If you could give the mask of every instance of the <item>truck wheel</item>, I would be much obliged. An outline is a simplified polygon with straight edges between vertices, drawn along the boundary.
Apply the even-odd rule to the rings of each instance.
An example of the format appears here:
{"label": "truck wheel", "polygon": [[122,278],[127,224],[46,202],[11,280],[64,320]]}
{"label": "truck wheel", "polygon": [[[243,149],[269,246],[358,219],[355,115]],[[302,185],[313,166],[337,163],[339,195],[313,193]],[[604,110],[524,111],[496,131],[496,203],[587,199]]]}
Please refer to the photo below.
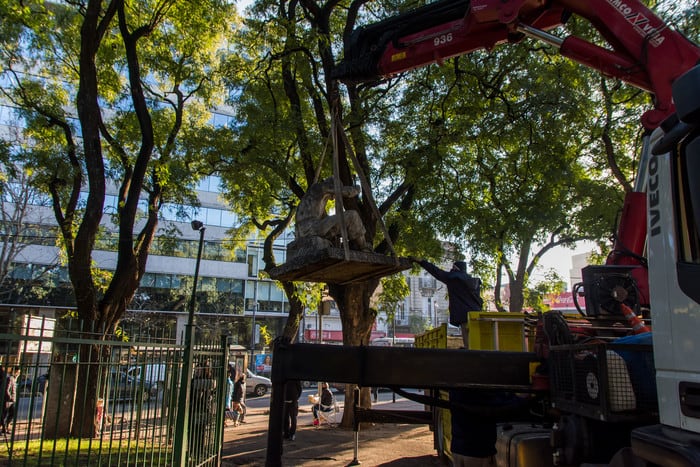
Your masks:
{"label": "truck wheel", "polygon": [[267,389],[266,386],[262,385],[257,385],[254,389],[254,394],[259,397],[263,396],[267,393]]}

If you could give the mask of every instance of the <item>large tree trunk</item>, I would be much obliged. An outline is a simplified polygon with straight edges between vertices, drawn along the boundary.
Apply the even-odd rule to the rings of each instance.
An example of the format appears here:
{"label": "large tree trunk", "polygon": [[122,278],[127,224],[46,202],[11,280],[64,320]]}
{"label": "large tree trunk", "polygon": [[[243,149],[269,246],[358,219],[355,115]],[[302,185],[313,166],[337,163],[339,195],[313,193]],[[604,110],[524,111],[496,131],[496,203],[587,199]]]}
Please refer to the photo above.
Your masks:
{"label": "large tree trunk", "polygon": [[[354,283],[347,285],[329,285],[330,295],[334,298],[339,308],[343,330],[343,345],[350,346],[369,345],[371,333],[376,317],[376,311],[371,309],[369,305],[371,296],[378,285],[378,280]],[[345,408],[340,426],[347,429],[352,428],[354,419],[352,407],[355,405],[353,385],[346,385],[345,398]],[[360,395],[360,407],[371,408],[371,397],[369,388],[361,388]]]}
{"label": "large tree trunk", "polygon": [[523,282],[518,280],[510,282],[510,294],[509,311],[518,313],[522,311],[524,304],[524,299]]}
{"label": "large tree trunk", "polygon": [[[88,196],[82,219],[75,238],[68,229],[68,222],[63,226],[69,251],[68,266],[69,274],[75,293],[78,316],[88,331],[97,330],[102,322],[97,303],[98,293],[92,272],[92,253],[103,212],[105,193],[105,177],[99,126],[102,117],[100,111],[96,59],[97,51],[100,45],[105,25],[110,22],[113,15],[112,10],[103,17],[102,2],[92,0],[87,3],[84,22],[81,28],[80,75],[76,106],[82,130],[85,165],[88,181]],[[79,350],[78,381],[71,431],[72,435],[78,437],[94,435],[94,415],[96,403],[96,376],[89,374],[90,364],[99,352],[99,348],[85,345]],[[72,222],[74,211],[66,214],[66,220]]]}
{"label": "large tree trunk", "polygon": [[298,299],[293,282],[286,281],[282,283],[285,293],[289,300],[290,310],[283,332],[283,336],[289,339],[291,343],[295,343],[298,335],[299,327],[304,311],[304,304]]}
{"label": "large tree trunk", "polygon": [[[97,422],[98,381],[106,381],[105,375],[110,357],[109,346],[84,344],[80,346],[78,372],[78,382],[75,394],[74,416],[71,431],[71,436],[79,438],[90,438],[99,435],[99,428]],[[104,333],[97,333],[96,338],[104,340]]]}

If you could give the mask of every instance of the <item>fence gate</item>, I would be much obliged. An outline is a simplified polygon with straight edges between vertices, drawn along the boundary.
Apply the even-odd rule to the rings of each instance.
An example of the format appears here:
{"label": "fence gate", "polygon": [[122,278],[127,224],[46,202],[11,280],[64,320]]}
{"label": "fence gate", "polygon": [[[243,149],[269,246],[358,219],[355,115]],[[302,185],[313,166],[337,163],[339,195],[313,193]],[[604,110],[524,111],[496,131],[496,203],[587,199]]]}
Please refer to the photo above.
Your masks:
{"label": "fence gate", "polygon": [[[0,324],[0,362],[5,373],[0,377],[0,407],[11,406],[6,435],[0,434],[0,465],[105,466],[219,466],[222,440],[228,351],[224,337],[209,343],[198,342],[194,350],[194,376],[191,381],[190,401],[178,401],[183,370],[183,346],[169,336],[155,336],[152,327],[147,333],[133,330],[128,340],[85,329],[75,320],[19,316]],[[187,445],[185,458],[176,455],[174,443],[178,411],[187,411],[189,417],[188,432],[184,438]],[[15,375],[15,391],[7,390],[5,383],[9,374]]]}
{"label": "fence gate", "polygon": [[228,355],[225,337],[220,343],[213,342],[197,345],[194,350],[194,371],[190,389],[187,461],[184,465],[201,466],[216,466],[220,464],[220,453],[223,440],[223,431],[226,383],[228,364]]}

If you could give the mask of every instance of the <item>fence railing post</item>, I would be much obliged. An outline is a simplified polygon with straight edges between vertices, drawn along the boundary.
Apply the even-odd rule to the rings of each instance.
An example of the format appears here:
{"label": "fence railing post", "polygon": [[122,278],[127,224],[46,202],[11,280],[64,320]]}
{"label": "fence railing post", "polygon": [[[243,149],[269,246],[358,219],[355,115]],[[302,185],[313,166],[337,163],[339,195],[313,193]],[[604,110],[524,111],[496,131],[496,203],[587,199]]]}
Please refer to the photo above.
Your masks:
{"label": "fence railing post", "polygon": [[182,466],[186,465],[187,459],[189,432],[189,412],[191,388],[191,383],[193,375],[193,325],[191,321],[186,324],[184,353],[183,358],[183,366],[181,374],[180,389],[178,395],[177,408],[177,414],[175,428],[174,453],[174,466]]}
{"label": "fence railing post", "polygon": [[228,357],[228,346],[229,336],[221,335],[221,368],[218,380],[218,402],[216,410],[216,435],[215,433],[217,465],[221,464],[221,451],[223,446],[224,432],[223,425],[224,427],[225,408],[228,388],[227,387]]}

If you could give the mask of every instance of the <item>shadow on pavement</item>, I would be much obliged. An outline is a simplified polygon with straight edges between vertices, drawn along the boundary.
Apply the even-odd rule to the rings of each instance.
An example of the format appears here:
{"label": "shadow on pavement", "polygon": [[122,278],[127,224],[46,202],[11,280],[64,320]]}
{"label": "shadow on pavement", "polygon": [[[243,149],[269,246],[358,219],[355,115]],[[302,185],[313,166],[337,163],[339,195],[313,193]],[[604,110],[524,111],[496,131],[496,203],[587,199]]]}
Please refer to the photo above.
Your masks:
{"label": "shadow on pavement", "polygon": [[380,464],[376,467],[404,467],[408,465],[413,466],[422,466],[445,465],[440,463],[435,456],[426,456],[396,459],[391,461]]}
{"label": "shadow on pavement", "polygon": [[[443,466],[433,447],[433,434],[427,425],[391,424],[376,424],[360,431],[357,460],[365,467],[381,466],[404,467],[436,467]],[[303,410],[299,415],[296,437],[294,441],[285,440],[283,444],[282,465],[286,467],[336,467],[345,467],[354,460],[354,433],[350,430],[325,426],[320,428],[312,426],[312,418],[310,413]],[[232,428],[225,428],[222,466],[261,467],[265,465],[267,446],[268,414],[265,410],[249,411],[248,423]]]}

